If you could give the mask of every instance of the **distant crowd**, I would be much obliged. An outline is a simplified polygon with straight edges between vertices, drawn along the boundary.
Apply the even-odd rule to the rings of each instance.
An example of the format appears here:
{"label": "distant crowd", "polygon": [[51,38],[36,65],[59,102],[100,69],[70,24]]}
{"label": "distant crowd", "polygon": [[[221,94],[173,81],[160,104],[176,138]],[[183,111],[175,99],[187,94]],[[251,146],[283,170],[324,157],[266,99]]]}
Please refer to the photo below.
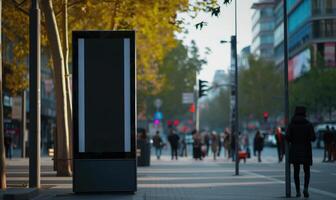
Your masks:
{"label": "distant crowd", "polygon": [[336,131],[335,127],[331,127],[327,126],[325,131],[323,135],[324,147],[324,156],[323,161],[326,162],[335,161],[336,159]]}
{"label": "distant crowd", "polygon": [[[215,131],[210,132],[206,131],[200,132],[196,130],[192,131],[192,155],[193,159],[198,160],[202,160],[208,156],[212,156],[214,160],[221,156],[222,151],[224,158],[231,159],[235,162],[237,155],[239,160],[242,159],[246,163],[246,159],[251,157],[250,141],[248,134],[240,134],[237,137],[240,143],[236,146],[235,142],[236,138],[227,128],[223,133],[218,133]],[[171,153],[171,159],[178,159],[178,155],[187,157],[187,143],[185,135],[180,136],[175,129],[169,129],[169,133],[167,137],[167,140],[170,145]],[[261,162],[261,154],[264,148],[264,136],[258,129],[254,135],[253,144],[253,155],[257,157],[259,162]],[[284,154],[284,136],[282,133],[280,127],[275,130],[275,136],[277,143],[277,147],[279,162],[281,162],[283,158]],[[162,150],[166,145],[158,130],[155,135],[152,139],[153,141],[153,145],[157,159],[160,159]],[[238,153],[236,156],[236,148],[238,148]]]}

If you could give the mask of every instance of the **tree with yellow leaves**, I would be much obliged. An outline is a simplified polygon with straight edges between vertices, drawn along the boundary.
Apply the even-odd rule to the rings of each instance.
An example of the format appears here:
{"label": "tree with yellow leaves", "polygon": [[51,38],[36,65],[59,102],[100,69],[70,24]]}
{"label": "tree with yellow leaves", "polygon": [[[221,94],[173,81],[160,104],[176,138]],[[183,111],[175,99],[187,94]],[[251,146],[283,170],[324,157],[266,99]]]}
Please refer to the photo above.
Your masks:
{"label": "tree with yellow leaves", "polygon": [[[176,45],[176,41],[174,37],[174,32],[181,30],[181,26],[176,20],[176,16],[178,12],[184,12],[192,10],[196,13],[201,7],[206,8],[209,4],[202,1],[190,7],[189,0],[144,0],[140,1],[136,0],[44,0],[40,2],[43,15],[42,20],[42,49],[46,52],[50,53],[52,58],[52,67],[54,71],[57,109],[57,141],[58,147],[56,153],[57,166],[56,167],[58,175],[71,175],[70,165],[71,153],[70,154],[72,116],[71,101],[69,64],[68,60],[69,50],[68,48],[72,30],[126,30],[131,29],[136,30],[137,36],[137,67],[138,93],[140,97],[139,111],[146,105],[142,97],[148,94],[155,94],[161,90],[164,78],[159,73],[159,67],[165,55],[171,49]],[[13,51],[15,60],[19,62],[23,61],[28,56],[28,12],[31,1],[25,0],[10,0],[4,1],[3,14],[3,32],[7,42],[4,46],[13,44]]]}

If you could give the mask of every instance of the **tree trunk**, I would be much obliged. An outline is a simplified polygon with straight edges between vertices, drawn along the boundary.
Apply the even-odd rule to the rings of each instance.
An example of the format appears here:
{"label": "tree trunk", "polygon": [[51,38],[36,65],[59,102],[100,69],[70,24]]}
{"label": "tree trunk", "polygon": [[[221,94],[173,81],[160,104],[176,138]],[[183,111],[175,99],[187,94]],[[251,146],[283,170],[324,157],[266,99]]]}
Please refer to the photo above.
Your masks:
{"label": "tree trunk", "polygon": [[[4,140],[3,121],[3,104],[2,85],[2,46],[1,27],[1,22],[0,25],[0,188],[3,190],[5,190],[7,186],[6,183],[6,164],[5,151]],[[2,14],[2,0],[0,0],[0,22],[3,20],[1,18]]]}
{"label": "tree trunk", "polygon": [[71,79],[69,71],[68,59],[69,55],[69,51],[68,32],[68,10],[67,8],[68,4],[68,0],[64,0],[63,5],[63,45],[64,65],[65,74],[66,86],[66,97],[67,103],[68,115],[69,137],[69,148],[70,156],[71,158],[73,154],[72,149],[72,143],[73,145],[72,139],[73,135],[72,122],[72,96],[71,83]]}
{"label": "tree trunk", "polygon": [[57,147],[56,152],[57,158],[57,165],[56,167],[58,176],[70,176],[71,174],[69,144],[69,136],[68,115],[68,111],[66,95],[66,87],[64,61],[62,51],[62,47],[61,43],[55,15],[52,5],[52,0],[42,0],[41,3],[43,12],[45,16],[46,23],[45,24],[46,27],[48,40],[51,48],[54,70],[54,74],[56,93],[56,101],[57,105],[56,110],[57,118],[56,116],[57,134]]}

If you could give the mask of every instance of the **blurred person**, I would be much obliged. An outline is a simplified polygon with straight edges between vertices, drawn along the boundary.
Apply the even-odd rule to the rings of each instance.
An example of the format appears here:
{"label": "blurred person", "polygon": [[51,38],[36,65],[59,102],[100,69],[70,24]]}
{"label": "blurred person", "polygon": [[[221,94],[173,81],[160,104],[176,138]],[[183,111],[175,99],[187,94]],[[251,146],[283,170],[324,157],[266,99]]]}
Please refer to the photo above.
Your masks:
{"label": "blurred person", "polygon": [[160,132],[158,131],[156,131],[156,135],[153,138],[153,146],[154,146],[157,159],[159,160],[162,152],[163,142],[162,137],[161,139]]}
{"label": "blurred person", "polygon": [[280,126],[279,128],[278,126],[275,130],[275,137],[277,146],[278,160],[280,162],[282,162],[285,151],[284,138],[283,134],[282,134]]}
{"label": "blurred person", "polygon": [[180,146],[180,156],[183,157],[183,156],[187,157],[187,145],[186,140],[184,135],[180,143],[181,148]]}
{"label": "blurred person", "polygon": [[177,161],[178,159],[178,146],[180,137],[179,137],[173,129],[170,129],[168,137],[168,140],[170,144],[171,148],[171,160],[175,159],[174,158],[174,156]]}
{"label": "blurred person", "polygon": [[198,160],[202,160],[202,152],[201,147],[202,149],[202,137],[200,133],[196,130],[192,131],[194,132],[193,137],[193,155],[195,160],[200,159]]}
{"label": "blurred person", "polygon": [[303,193],[305,198],[309,197],[308,189],[309,185],[310,175],[310,167],[313,161],[312,156],[312,147],[311,142],[315,141],[316,138],[313,125],[306,119],[306,108],[304,107],[298,106],[295,108],[295,112],[288,127],[287,132],[286,138],[290,144],[289,155],[289,159],[291,164],[293,164],[294,170],[294,178],[296,189],[296,197],[301,197],[300,186],[300,180],[299,176],[300,172],[300,165],[303,165],[304,173],[304,188]]}
{"label": "blurred person", "polygon": [[210,137],[208,133],[209,132],[205,132],[203,139],[204,143],[204,145],[206,146],[206,150],[205,153],[207,157],[209,152],[210,146]]}
{"label": "blurred person", "polygon": [[336,159],[336,131],[335,127],[332,127],[331,130],[331,132],[333,136],[333,146],[332,144],[333,150],[332,149],[333,154],[332,152],[333,157],[333,161],[335,161]]}
{"label": "blurred person", "polygon": [[12,139],[11,135],[7,134],[6,134],[4,138],[5,152],[6,157],[10,159],[12,159],[13,152],[13,148]]}
{"label": "blurred person", "polygon": [[224,153],[224,157],[226,153],[227,158],[230,159],[231,152],[230,145],[231,141],[230,143],[230,133],[226,130],[224,133],[224,151],[225,149]]}
{"label": "blurred person", "polygon": [[230,149],[232,161],[235,161],[236,157],[236,151],[235,153],[236,145],[236,138],[234,133],[231,133],[230,136]]}
{"label": "blurred person", "polygon": [[220,132],[217,136],[218,145],[217,156],[218,158],[220,156],[222,148],[223,142],[223,136]]}
{"label": "blurred person", "polygon": [[213,155],[213,159],[216,160],[218,148],[218,143],[219,143],[218,141],[219,139],[216,132],[214,130],[211,134],[210,138],[211,140],[211,148]]}
{"label": "blurred person", "polygon": [[257,154],[258,158],[258,162],[261,162],[261,153],[263,149],[264,145],[264,139],[259,130],[257,130],[257,131],[254,138],[254,152]]}
{"label": "blurred person", "polygon": [[251,154],[250,147],[249,148],[250,144],[248,134],[244,134],[242,138],[243,148],[246,152],[247,154],[247,158],[250,158]]}
{"label": "blurred person", "polygon": [[323,136],[324,146],[324,156],[323,160],[324,162],[327,161],[326,158],[327,159],[329,160],[328,161],[331,161],[332,148],[333,142],[333,135],[329,127],[330,126],[326,126],[326,130]]}

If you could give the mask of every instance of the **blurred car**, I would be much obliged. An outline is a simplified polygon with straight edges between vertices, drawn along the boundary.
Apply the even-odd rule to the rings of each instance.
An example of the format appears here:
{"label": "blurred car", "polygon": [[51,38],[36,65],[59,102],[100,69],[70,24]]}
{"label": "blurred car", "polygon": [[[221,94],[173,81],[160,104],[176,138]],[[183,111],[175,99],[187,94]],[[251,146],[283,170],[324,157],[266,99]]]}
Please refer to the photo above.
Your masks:
{"label": "blurred car", "polygon": [[274,147],[276,146],[276,139],[274,133],[273,133],[269,130],[260,130],[260,132],[264,137],[264,144],[265,146]]}
{"label": "blurred car", "polygon": [[265,141],[265,146],[275,147],[277,145],[276,143],[276,139],[274,134],[267,134],[266,136],[265,134],[264,143]]}

